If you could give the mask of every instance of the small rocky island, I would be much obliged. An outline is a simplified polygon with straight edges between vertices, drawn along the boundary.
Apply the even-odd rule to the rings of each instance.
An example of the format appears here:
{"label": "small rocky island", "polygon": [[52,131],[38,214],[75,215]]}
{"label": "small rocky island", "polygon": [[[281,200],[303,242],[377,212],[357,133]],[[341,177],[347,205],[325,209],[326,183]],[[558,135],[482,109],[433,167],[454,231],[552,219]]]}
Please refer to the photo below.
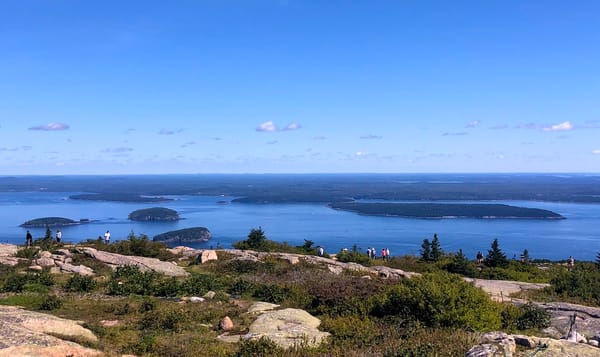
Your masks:
{"label": "small rocky island", "polygon": [[177,211],[171,209],[160,207],[152,207],[154,208],[149,208],[137,210],[132,212],[128,215],[128,219],[134,221],[176,221],[181,219]]}
{"label": "small rocky island", "polygon": [[166,243],[193,243],[206,242],[210,240],[211,236],[211,232],[207,228],[203,227],[192,227],[168,232],[157,235],[153,237],[153,241],[158,241]]}
{"label": "small rocky island", "polygon": [[53,227],[66,226],[78,224],[82,222],[87,222],[85,221],[75,221],[71,219],[60,217],[44,217],[42,218],[38,218],[30,220],[20,225],[22,227],[30,228]]}
{"label": "small rocky island", "polygon": [[551,211],[542,209],[513,206],[502,204],[481,204],[459,203],[374,203],[352,202],[338,202],[329,204],[329,207],[339,210],[354,212],[365,215],[390,216],[412,218],[429,218],[433,219],[452,218],[500,219],[534,219],[549,220],[566,219],[562,215]]}

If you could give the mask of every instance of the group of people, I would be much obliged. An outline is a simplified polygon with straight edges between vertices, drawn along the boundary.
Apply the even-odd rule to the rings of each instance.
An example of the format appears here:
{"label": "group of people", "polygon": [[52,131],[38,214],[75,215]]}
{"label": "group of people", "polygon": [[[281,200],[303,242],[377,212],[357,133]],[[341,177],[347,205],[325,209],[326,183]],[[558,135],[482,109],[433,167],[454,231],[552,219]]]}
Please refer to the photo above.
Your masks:
{"label": "group of people", "polygon": [[[33,237],[29,230],[27,230],[26,235],[26,245],[27,247],[31,247],[33,244]],[[56,242],[59,243],[62,241],[62,233],[60,229],[57,229],[55,236]]]}
{"label": "group of people", "polygon": [[[368,247],[366,252],[369,258],[374,259],[378,258],[377,257],[377,252],[376,248],[372,247]],[[387,260],[391,259],[390,252],[389,248],[382,248],[381,251],[381,256],[382,260]]]}
{"label": "group of people", "polygon": [[[33,237],[30,231],[28,229],[26,232],[26,242],[25,242],[27,247],[31,247],[33,244]],[[56,230],[55,238],[57,243],[60,243],[62,240],[62,233],[60,229]],[[104,235],[104,242],[109,245],[111,235],[109,230],[107,230]]]}

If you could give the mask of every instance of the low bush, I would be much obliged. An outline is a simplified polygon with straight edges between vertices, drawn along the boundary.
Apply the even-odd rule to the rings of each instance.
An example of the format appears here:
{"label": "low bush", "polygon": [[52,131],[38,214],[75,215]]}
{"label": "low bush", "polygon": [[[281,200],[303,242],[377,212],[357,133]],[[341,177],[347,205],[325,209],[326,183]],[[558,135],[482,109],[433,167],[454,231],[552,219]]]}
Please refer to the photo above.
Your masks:
{"label": "low bush", "polygon": [[70,292],[90,292],[96,289],[98,285],[96,281],[92,277],[88,276],[84,276],[77,274],[73,274],[69,279],[64,286],[64,290]]}
{"label": "low bush", "polygon": [[265,357],[271,357],[269,356],[278,357],[284,355],[284,350],[271,340],[265,337],[261,337],[260,339],[254,340],[245,340],[241,342],[238,351],[234,355],[234,357],[252,357],[256,356]]}
{"label": "low bush", "polygon": [[429,327],[464,328],[477,331],[486,330],[493,330],[500,327],[500,310],[499,305],[492,302],[484,291],[465,281],[457,275],[441,272],[436,273],[429,273],[406,280],[386,292],[377,303],[373,311],[376,315],[384,316],[389,315],[397,315],[418,321]]}
{"label": "low bush", "polygon": [[57,296],[55,295],[48,295],[44,296],[38,308],[39,310],[48,311],[59,309],[63,304],[62,300]]}

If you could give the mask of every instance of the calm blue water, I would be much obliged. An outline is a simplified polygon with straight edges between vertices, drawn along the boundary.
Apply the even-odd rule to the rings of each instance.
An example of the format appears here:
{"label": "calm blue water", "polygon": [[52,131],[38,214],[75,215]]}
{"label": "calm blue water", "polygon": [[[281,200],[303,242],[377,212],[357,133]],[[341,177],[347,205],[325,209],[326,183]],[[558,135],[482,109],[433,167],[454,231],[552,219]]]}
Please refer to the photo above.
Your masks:
{"label": "calm blue water", "polygon": [[[552,210],[568,218],[560,221],[451,219],[435,220],[364,216],[349,212],[337,211],[320,204],[278,204],[262,205],[240,204],[217,204],[220,200],[230,201],[233,197],[197,196],[172,196],[176,201],[158,204],[178,211],[184,219],[178,222],[164,223],[127,221],[127,215],[133,210],[157,206],[152,204],[84,201],[67,199],[76,192],[0,192],[0,242],[23,244],[26,230],[18,225],[30,219],[51,216],[59,216],[77,220],[83,218],[92,219],[92,223],[62,228],[64,241],[78,242],[103,235],[107,229],[111,231],[113,240],[123,239],[132,231],[136,234],[145,234],[150,237],[167,231],[197,226],[209,227],[213,235],[212,241],[198,246],[203,247],[217,246],[230,247],[233,242],[244,239],[251,228],[261,226],[269,238],[278,241],[285,241],[293,245],[301,245],[304,239],[309,239],[333,253],[356,244],[364,250],[369,246],[375,246],[378,250],[387,246],[393,254],[418,254],[423,238],[430,238],[437,233],[446,252],[461,249],[472,258],[478,250],[486,252],[494,238],[499,239],[501,249],[510,257],[527,249],[533,258],[564,259],[571,255],[580,260],[594,260],[600,249],[600,205],[517,201],[495,201],[501,203]],[[43,229],[30,229],[36,238],[45,235]]]}

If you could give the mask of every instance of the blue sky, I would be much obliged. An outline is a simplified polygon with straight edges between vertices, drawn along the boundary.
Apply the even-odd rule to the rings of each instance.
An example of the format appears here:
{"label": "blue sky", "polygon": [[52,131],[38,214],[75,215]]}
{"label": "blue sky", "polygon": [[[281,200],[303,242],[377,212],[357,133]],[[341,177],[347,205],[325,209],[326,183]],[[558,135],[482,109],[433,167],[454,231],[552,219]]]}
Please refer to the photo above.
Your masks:
{"label": "blue sky", "polygon": [[369,1],[229,0],[199,1],[51,1],[3,0],[0,4],[0,174],[273,173],[358,172],[600,172],[600,1],[431,1],[423,0]]}

